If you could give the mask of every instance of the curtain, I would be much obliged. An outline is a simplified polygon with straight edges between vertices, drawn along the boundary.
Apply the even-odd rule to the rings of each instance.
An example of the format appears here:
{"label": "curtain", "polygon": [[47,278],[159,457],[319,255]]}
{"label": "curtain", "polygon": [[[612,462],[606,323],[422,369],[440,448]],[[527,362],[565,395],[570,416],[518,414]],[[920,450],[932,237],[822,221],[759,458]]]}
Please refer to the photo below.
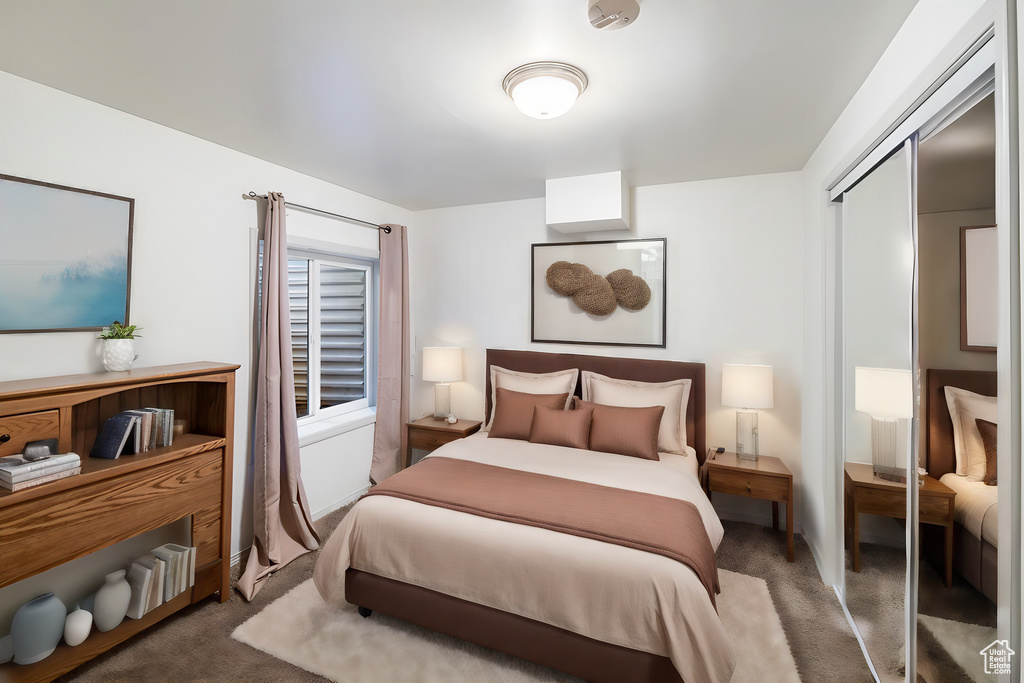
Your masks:
{"label": "curtain", "polygon": [[380,232],[380,284],[377,403],[372,464],[370,474],[371,482],[378,483],[402,469],[407,439],[405,426],[408,421],[410,376],[408,259],[407,230],[405,226],[391,225],[391,234]]}
{"label": "curtain", "polygon": [[300,556],[319,547],[319,538],[314,530],[303,485],[301,480],[289,312],[287,243],[285,224],[285,204],[283,194],[270,192],[268,196],[264,241],[263,272],[261,285],[260,340],[256,373],[256,402],[254,414],[252,467],[254,475],[254,539],[245,569],[236,585],[248,601],[256,595],[270,574]]}

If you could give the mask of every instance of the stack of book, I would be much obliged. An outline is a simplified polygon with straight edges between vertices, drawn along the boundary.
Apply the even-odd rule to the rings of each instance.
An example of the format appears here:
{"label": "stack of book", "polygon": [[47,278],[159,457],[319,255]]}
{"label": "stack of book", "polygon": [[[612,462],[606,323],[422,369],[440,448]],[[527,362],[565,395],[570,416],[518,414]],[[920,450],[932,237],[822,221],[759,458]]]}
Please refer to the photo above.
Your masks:
{"label": "stack of book", "polygon": [[149,554],[136,560],[129,569],[127,578],[132,590],[127,616],[137,620],[154,608],[170,600],[194,585],[195,569],[195,547],[187,547],[171,543],[167,543],[155,549]]}
{"label": "stack of book", "polygon": [[153,448],[173,445],[174,409],[154,408],[141,408],[124,411],[113,416],[106,421],[90,453],[94,457],[115,459],[124,454],[133,454],[145,452]]}
{"label": "stack of book", "polygon": [[16,491],[81,473],[81,463],[80,458],[76,453],[70,452],[65,454],[48,456],[42,459],[29,461],[21,455],[16,455],[0,457],[0,489]]}

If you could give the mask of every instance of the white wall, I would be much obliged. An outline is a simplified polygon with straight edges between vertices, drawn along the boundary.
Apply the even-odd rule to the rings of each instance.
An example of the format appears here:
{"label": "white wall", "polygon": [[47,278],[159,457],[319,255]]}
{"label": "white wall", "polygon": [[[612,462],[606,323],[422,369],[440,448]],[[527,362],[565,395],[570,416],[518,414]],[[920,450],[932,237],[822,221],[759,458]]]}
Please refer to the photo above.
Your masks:
{"label": "white wall", "polygon": [[[241,364],[236,379],[232,553],[248,546],[251,536],[251,475],[247,466],[248,454],[251,358],[251,232],[259,224],[257,203],[241,199],[242,192],[276,190],[294,202],[378,222],[408,223],[411,212],[121,112],[0,72],[0,163],[1,173],[135,198],[131,321],[144,329],[136,347],[139,366],[206,360]],[[95,332],[0,335],[0,380],[101,371]],[[352,492],[350,482],[333,491],[324,491],[319,481],[310,495],[313,510],[322,510]],[[350,433],[333,449],[339,453],[354,453],[361,468],[367,441],[365,433]],[[323,444],[310,456],[314,473],[338,468]],[[330,239],[329,227],[311,235],[319,239]]]}
{"label": "white wall", "polygon": [[839,583],[844,561],[839,551],[841,536],[841,477],[832,430],[835,426],[831,380],[835,359],[834,315],[835,209],[827,202],[827,188],[892,123],[968,48],[993,20],[993,6],[981,0],[920,0],[874,69],[804,167],[804,276],[805,346],[803,397],[804,486],[801,490],[804,532],[826,582]]}
{"label": "white wall", "polygon": [[[418,212],[410,236],[410,261],[415,359],[411,416],[419,417],[432,411],[433,387],[418,380],[421,347],[446,344],[465,347],[465,379],[452,387],[452,409],[460,417],[483,418],[484,349],[494,347],[696,361],[707,363],[708,444],[733,449],[735,442],[735,411],[721,406],[721,365],[727,362],[767,363],[774,366],[775,408],[760,411],[761,453],[782,457],[800,482],[801,457],[802,307],[802,190],[800,173],[790,173],[634,188],[632,200],[634,233],[614,232],[567,236],[546,228],[543,198]],[[588,239],[620,239],[667,237],[667,349],[535,344],[530,343],[530,244]],[[728,515],[764,522],[771,518],[768,504],[717,494],[714,502]]]}

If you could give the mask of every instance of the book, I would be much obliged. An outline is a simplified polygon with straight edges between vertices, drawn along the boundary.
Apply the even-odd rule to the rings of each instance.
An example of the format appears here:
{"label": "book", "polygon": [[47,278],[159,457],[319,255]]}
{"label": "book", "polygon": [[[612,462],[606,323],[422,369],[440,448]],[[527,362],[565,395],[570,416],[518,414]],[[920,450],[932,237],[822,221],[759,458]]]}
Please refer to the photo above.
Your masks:
{"label": "book", "polygon": [[188,547],[171,543],[167,543],[164,547],[178,554],[180,562],[180,573],[178,577],[178,587],[180,593],[194,585],[195,555],[195,547]]}
{"label": "book", "polygon": [[165,602],[169,601],[179,593],[178,586],[178,572],[180,572],[180,561],[178,558],[178,553],[169,549],[165,545],[152,550],[152,554],[154,555],[165,563],[164,579],[163,600]]}
{"label": "book", "polygon": [[116,460],[121,454],[127,441],[132,435],[132,429],[138,420],[138,416],[123,412],[106,419],[104,424],[90,452],[90,456]]}
{"label": "book", "polygon": [[6,489],[12,491],[17,491],[79,474],[81,470],[81,466],[69,469],[16,483],[11,483],[0,481],[0,489]]}
{"label": "book", "polygon": [[145,614],[153,572],[152,568],[137,560],[130,567],[126,577],[131,589],[131,595],[126,616],[135,619],[139,619]]}
{"label": "book", "polygon": [[174,410],[165,408],[154,408],[158,413],[155,420],[157,430],[156,443],[157,446],[168,446],[173,445],[173,432]]}
{"label": "book", "polygon": [[72,461],[62,462],[48,467],[12,475],[4,471],[0,471],[0,482],[12,483],[16,484],[25,481],[76,467],[80,467],[80,460],[76,459]]}
{"label": "book", "polygon": [[151,580],[148,589],[148,594],[146,600],[145,613],[153,609],[163,603],[165,566],[162,560],[151,554],[148,554],[135,561],[150,570],[151,574]]}
{"label": "book", "polygon": [[28,461],[21,455],[16,455],[0,457],[0,477],[26,473],[48,468],[58,464],[73,462],[80,462],[80,458],[74,451],[64,454],[54,455],[42,460]]}
{"label": "book", "polygon": [[154,424],[158,414],[157,410],[152,408],[141,408],[125,412],[140,416],[140,450],[136,452],[145,452],[156,446],[154,430]]}

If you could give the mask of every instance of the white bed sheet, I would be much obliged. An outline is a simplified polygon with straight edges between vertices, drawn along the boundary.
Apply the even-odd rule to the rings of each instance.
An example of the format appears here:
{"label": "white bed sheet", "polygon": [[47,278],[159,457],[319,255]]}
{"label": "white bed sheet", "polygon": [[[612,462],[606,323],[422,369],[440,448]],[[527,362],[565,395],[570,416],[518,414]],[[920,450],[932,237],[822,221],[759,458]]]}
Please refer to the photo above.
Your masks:
{"label": "white bed sheet", "polygon": [[940,482],[956,492],[954,515],[954,519],[973,535],[998,547],[998,486],[989,486],[980,481],[970,481],[965,477],[950,472],[940,477]]}
{"label": "white bed sheet", "polygon": [[[595,639],[670,658],[685,681],[729,681],[735,662],[730,640],[701,582],[687,565],[656,554],[538,528],[514,524],[386,496],[375,496],[360,500],[321,550],[313,579],[327,602],[344,601],[344,571],[351,567],[426,588],[567,629]],[[725,530],[698,482],[696,455],[662,454],[660,462],[479,435],[448,444],[427,457],[457,458],[688,500],[696,505],[713,546],[717,549]]]}

